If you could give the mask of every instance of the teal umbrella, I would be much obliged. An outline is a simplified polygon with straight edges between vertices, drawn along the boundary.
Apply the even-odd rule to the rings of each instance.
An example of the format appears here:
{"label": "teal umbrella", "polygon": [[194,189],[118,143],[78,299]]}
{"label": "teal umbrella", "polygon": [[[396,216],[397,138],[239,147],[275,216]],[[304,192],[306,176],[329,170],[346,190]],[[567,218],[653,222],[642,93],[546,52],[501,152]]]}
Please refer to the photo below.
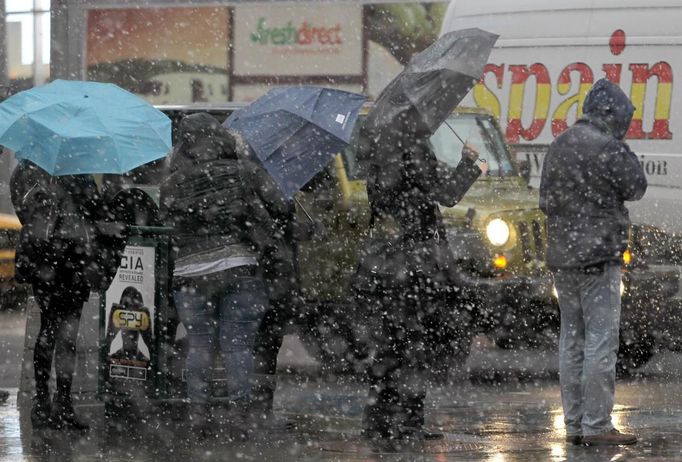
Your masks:
{"label": "teal umbrella", "polygon": [[21,92],[0,103],[0,144],[14,151],[17,158],[30,160],[52,175],[107,173],[119,174],[127,172],[141,165],[163,157],[171,150],[171,120],[161,112],[139,97],[113,84],[93,82],[57,80],[49,84]]}

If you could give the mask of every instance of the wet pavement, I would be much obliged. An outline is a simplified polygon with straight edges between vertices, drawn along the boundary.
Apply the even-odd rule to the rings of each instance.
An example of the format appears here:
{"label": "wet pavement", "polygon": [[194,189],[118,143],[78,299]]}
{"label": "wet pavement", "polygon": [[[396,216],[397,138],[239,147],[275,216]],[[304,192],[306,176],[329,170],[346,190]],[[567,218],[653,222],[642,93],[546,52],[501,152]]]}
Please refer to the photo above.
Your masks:
{"label": "wet pavement", "polygon": [[682,460],[682,398],[679,393],[680,382],[664,382],[659,379],[640,379],[619,384],[614,421],[619,428],[636,432],[641,439],[637,446],[614,448],[586,448],[565,444],[557,384],[552,379],[537,382],[475,383],[464,382],[431,391],[428,411],[430,427],[446,432],[445,441],[407,444],[375,443],[362,439],[359,433],[361,409],[364,401],[365,390],[363,384],[343,384],[289,378],[279,387],[276,405],[277,413],[297,423],[297,430],[257,432],[246,443],[231,441],[226,428],[200,445],[192,445],[185,419],[174,419],[159,411],[134,419],[105,421],[102,406],[79,409],[80,414],[90,414],[94,428],[87,434],[63,433],[52,431],[33,431],[16,409],[16,389],[8,404],[0,406],[0,461],[67,461],[106,460],[173,461],[177,460],[368,461],[438,461],[461,460],[500,462],[507,461],[549,461]]}
{"label": "wet pavement", "polygon": [[557,380],[551,368],[556,353],[543,351],[507,352],[478,343],[468,363],[472,379],[430,390],[427,413],[429,426],[445,432],[446,440],[433,442],[393,444],[367,441],[360,437],[360,416],[366,393],[365,384],[349,381],[342,383],[328,378],[324,380],[313,374],[284,375],[280,381],[275,404],[277,414],[288,418],[298,426],[294,431],[261,431],[251,434],[248,442],[232,442],[226,427],[217,428],[217,435],[200,445],[191,444],[187,420],[176,406],[171,413],[161,407],[139,415],[130,414],[121,419],[105,419],[103,406],[99,404],[80,406],[78,412],[89,419],[93,427],[89,433],[82,434],[32,430],[26,415],[17,409],[17,389],[10,372],[12,359],[22,349],[13,344],[24,340],[17,334],[22,319],[2,313],[0,317],[0,339],[3,355],[0,367],[5,367],[0,386],[12,392],[9,402],[0,405],[0,461],[88,461],[92,460],[185,461],[240,460],[251,461],[490,461],[647,461],[682,460],[682,355],[668,352],[656,356],[638,378],[618,381],[614,422],[620,429],[637,433],[641,443],[631,447],[597,448],[574,447],[565,443]]}

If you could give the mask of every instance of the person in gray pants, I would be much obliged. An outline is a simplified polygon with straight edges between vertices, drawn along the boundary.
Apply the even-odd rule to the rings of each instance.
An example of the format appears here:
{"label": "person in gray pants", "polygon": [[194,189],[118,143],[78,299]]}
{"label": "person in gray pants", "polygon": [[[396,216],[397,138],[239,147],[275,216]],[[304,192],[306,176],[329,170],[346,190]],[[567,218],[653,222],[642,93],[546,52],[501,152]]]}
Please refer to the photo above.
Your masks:
{"label": "person in gray pants", "polygon": [[634,110],[632,103],[617,85],[603,79],[595,83],[584,101],[582,117],[551,144],[543,165],[540,190],[540,206],[547,216],[548,234],[547,264],[553,273],[561,314],[560,355],[560,386],[568,442],[575,444],[600,445],[634,444],[638,440],[634,435],[621,433],[613,427],[611,416],[614,403],[615,371],[618,350],[621,303],[620,288],[622,255],[628,246],[630,220],[624,201],[640,200],[647,188],[647,181],[638,158],[624,141]]}

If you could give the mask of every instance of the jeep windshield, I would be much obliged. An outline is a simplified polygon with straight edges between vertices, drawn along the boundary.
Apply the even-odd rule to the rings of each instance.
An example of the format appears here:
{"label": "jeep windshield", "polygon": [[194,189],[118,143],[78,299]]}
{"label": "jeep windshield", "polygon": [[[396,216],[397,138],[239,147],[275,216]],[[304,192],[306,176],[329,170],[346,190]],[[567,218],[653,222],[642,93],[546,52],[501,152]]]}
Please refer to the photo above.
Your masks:
{"label": "jeep windshield", "polygon": [[[490,116],[478,114],[458,114],[450,117],[435,133],[430,140],[435,153],[439,160],[453,167],[459,163],[463,144],[457,136],[473,145],[480,152],[480,158],[485,160],[488,164],[488,176],[505,177],[516,176],[517,174],[499,129]],[[344,151],[344,158],[350,180],[363,180],[367,174],[361,169],[365,166],[358,163],[353,149],[349,148]],[[355,146],[352,141],[350,147]]]}

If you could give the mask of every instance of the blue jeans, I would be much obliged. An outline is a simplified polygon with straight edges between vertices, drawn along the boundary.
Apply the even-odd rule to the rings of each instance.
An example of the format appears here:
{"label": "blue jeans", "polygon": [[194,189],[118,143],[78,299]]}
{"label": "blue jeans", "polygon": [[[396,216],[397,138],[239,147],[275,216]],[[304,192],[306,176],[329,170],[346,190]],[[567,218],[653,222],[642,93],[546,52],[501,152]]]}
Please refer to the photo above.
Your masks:
{"label": "blue jeans", "polygon": [[611,414],[614,405],[615,383],[615,372],[619,342],[619,332],[621,308],[621,297],[620,293],[621,273],[620,264],[608,264],[589,272],[578,270],[560,270],[553,273],[561,314],[560,353],[560,385],[567,436],[577,435],[590,436],[607,432],[613,429]]}
{"label": "blue jeans", "polygon": [[254,343],[256,334],[268,305],[265,284],[262,277],[254,275],[253,266],[239,267],[202,277],[177,279],[175,283],[174,300],[181,320],[187,329],[189,338],[189,352],[186,360],[188,391],[188,396],[192,404],[208,404],[211,373],[218,345],[222,354],[228,380],[228,398],[234,401],[242,401],[249,398],[253,382],[255,364],[254,355]]}

